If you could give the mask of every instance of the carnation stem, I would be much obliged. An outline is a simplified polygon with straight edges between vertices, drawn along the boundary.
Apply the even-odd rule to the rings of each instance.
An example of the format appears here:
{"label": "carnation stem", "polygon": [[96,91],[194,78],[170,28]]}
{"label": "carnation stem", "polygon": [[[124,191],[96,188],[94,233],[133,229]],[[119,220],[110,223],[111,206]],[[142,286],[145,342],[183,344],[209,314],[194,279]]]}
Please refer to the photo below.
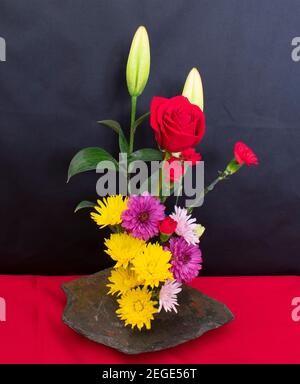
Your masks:
{"label": "carnation stem", "polygon": [[134,144],[135,125],[136,113],[137,102],[137,98],[136,96],[132,96],[131,101],[131,115],[130,134],[129,151],[129,155],[133,152]]}
{"label": "carnation stem", "polygon": [[194,205],[188,208],[187,210],[189,214],[191,214],[193,210],[194,207],[197,206],[197,203],[202,200],[207,193],[213,190],[218,183],[223,180],[224,180],[230,176],[231,174],[227,172],[227,170],[226,170],[222,172],[221,172],[217,178],[210,184],[206,187],[204,188],[203,192],[194,204]]}

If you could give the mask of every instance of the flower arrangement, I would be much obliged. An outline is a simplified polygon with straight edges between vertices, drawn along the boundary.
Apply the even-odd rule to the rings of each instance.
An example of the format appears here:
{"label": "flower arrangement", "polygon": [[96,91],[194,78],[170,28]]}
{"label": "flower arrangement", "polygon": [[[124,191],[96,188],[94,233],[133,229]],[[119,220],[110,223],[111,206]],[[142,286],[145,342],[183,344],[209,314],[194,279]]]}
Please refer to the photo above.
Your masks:
{"label": "flower arrangement", "polygon": [[[139,27],[134,36],[129,53],[126,72],[128,90],[131,97],[131,120],[129,141],[119,123],[113,120],[105,120],[98,122],[111,128],[118,134],[120,151],[127,155],[129,164],[135,160],[152,161],[162,161],[162,166],[159,172],[157,194],[150,194],[148,190],[138,194],[121,195],[117,194],[104,197],[95,203],[84,201],[77,206],[76,211],[83,208],[94,208],[91,217],[100,228],[108,227],[112,233],[104,242],[106,252],[114,262],[107,284],[107,294],[115,296],[118,306],[116,314],[125,324],[138,329],[151,329],[151,323],[161,311],[177,313],[180,309],[178,300],[183,284],[189,283],[197,276],[202,267],[202,255],[199,246],[200,239],[206,229],[192,217],[193,206],[185,207],[175,206],[172,212],[168,213],[165,203],[167,197],[162,194],[162,185],[168,181],[172,193],[185,176],[187,162],[190,167],[197,165],[202,158],[195,148],[203,138],[205,131],[205,123],[202,81],[199,72],[193,67],[186,80],[182,94],[171,98],[153,97],[149,112],[136,119],[137,99],[142,93],[147,83],[150,70],[150,49],[147,31],[144,27]],[[100,161],[111,161],[122,172],[113,156],[101,148],[93,147],[83,149],[75,155],[69,166],[68,179],[76,174],[96,169]],[[239,170],[244,165],[258,165],[258,160],[253,151],[242,142],[236,142],[234,149],[234,157],[212,183],[202,191],[202,197],[214,188],[217,183],[228,178]],[[153,129],[158,149],[145,148],[134,151],[134,141],[136,129],[150,116],[150,127]]]}

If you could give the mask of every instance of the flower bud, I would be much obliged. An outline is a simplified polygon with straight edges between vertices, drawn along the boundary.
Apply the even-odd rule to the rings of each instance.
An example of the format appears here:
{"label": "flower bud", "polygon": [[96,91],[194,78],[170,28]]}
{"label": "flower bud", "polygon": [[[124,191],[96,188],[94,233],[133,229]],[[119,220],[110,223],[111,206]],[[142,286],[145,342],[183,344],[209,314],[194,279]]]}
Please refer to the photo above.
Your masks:
{"label": "flower bud", "polygon": [[203,112],[204,104],[203,90],[202,81],[200,75],[197,69],[193,68],[189,73],[186,80],[183,91],[182,95],[188,98],[188,99],[191,103],[196,105],[199,106]]}
{"label": "flower bud", "polygon": [[126,71],[126,75],[128,90],[130,95],[134,97],[139,96],[143,91],[145,87],[148,80],[150,69],[150,50],[148,34],[146,29],[144,26],[140,26],[137,30],[133,38],[128,58]]}
{"label": "flower bud", "polygon": [[200,224],[197,224],[194,230],[195,235],[199,238],[202,236],[205,230],[205,227]]}
{"label": "flower bud", "polygon": [[171,235],[160,233],[160,239],[161,243],[165,243],[170,239]]}
{"label": "flower bud", "polygon": [[172,235],[175,231],[177,226],[177,222],[170,217],[169,216],[165,218],[164,219],[164,220],[160,222],[159,227],[160,232],[163,234],[168,235]]}

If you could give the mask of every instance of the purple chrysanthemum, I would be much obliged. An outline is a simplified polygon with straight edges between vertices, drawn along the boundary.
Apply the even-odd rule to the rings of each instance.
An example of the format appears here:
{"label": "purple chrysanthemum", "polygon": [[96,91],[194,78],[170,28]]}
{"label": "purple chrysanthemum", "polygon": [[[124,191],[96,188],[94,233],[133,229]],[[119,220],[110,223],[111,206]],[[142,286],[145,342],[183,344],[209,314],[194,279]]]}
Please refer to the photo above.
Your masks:
{"label": "purple chrysanthemum", "polygon": [[139,196],[131,196],[127,205],[128,209],[122,212],[122,227],[125,229],[135,237],[146,241],[155,236],[159,234],[159,222],[164,219],[164,212],[165,208],[156,197],[154,197],[148,194],[146,194]]}
{"label": "purple chrysanthemum", "polygon": [[169,244],[165,248],[172,253],[171,265],[172,264],[171,270],[175,278],[178,282],[182,282],[187,283],[197,276],[199,271],[202,267],[201,264],[202,262],[201,251],[197,245],[189,244],[186,241],[183,237],[174,237],[170,239]]}

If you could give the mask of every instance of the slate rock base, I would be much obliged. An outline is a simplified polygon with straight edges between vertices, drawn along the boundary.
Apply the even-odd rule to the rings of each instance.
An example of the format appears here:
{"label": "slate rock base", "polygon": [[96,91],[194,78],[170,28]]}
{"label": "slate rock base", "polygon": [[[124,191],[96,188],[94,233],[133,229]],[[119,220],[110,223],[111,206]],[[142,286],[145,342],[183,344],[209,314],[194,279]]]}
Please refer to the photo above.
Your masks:
{"label": "slate rock base", "polygon": [[91,340],[109,346],[127,354],[136,354],[157,351],[175,346],[196,338],[208,331],[220,327],[235,318],[228,308],[222,303],[215,300],[188,286],[184,286],[179,295],[179,300],[178,314],[162,312],[155,316],[151,330],[132,330],[129,326],[125,327],[123,322],[119,320],[115,312],[117,308],[116,298],[107,295],[107,279],[110,273],[110,269],[106,269],[93,275],[80,278],[62,285],[67,297],[67,304],[63,316],[63,322],[77,332]]}

